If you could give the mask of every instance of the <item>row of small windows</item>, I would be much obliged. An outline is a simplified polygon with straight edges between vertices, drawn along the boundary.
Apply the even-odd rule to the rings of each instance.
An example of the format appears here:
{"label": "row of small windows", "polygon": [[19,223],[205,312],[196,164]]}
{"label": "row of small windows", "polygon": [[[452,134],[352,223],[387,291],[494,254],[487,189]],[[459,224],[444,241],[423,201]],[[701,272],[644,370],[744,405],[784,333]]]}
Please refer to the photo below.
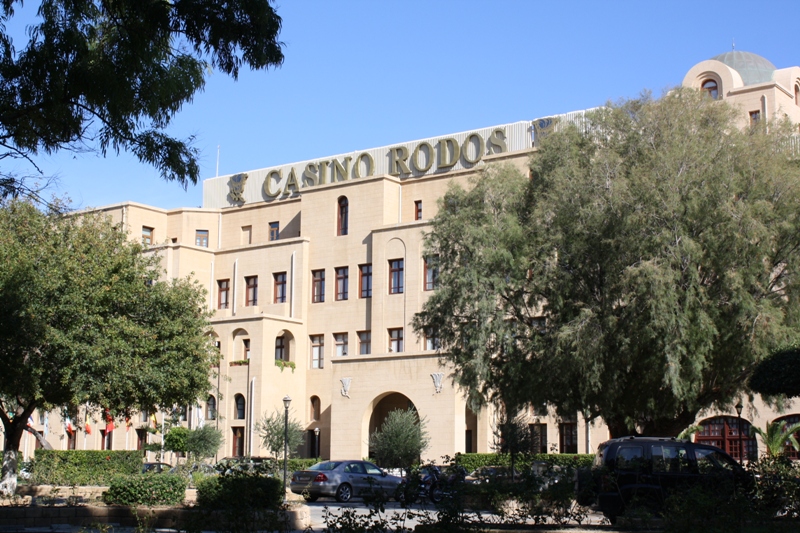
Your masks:
{"label": "row of small windows", "polygon": [[[337,235],[340,236],[348,235],[349,229],[349,200],[344,196],[338,198],[337,203]],[[414,203],[414,220],[422,220],[422,201],[417,199]]]}
{"label": "row of small windows", "polygon": [[[388,290],[389,294],[402,294],[404,290],[404,259],[394,259],[389,261],[389,283]],[[326,269],[311,270],[311,303],[321,303],[325,301],[326,287]],[[349,267],[336,267],[334,271],[335,277],[335,301],[348,300],[350,295],[349,286]],[[424,262],[424,282],[423,287],[425,291],[431,291],[437,289],[439,273],[438,260],[431,258],[426,258]],[[372,264],[364,264],[358,266],[359,283],[358,292],[360,298],[372,298]],[[286,272],[273,273],[273,303],[285,303],[287,298],[287,276]],[[258,305],[258,276],[245,276],[245,306],[253,306]],[[217,309],[229,309],[231,301],[230,291],[231,287],[230,279],[217,280],[218,298]]]}

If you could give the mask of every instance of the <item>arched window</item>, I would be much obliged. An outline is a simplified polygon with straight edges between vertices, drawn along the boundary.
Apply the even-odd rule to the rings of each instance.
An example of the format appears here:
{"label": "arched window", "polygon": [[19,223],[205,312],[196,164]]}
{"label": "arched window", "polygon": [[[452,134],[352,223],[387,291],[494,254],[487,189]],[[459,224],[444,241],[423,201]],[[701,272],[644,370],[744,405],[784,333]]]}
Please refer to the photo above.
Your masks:
{"label": "arched window", "polygon": [[349,205],[348,199],[343,196],[338,199],[338,212],[337,231],[337,235],[348,235],[348,227]]}
{"label": "arched window", "polygon": [[703,82],[701,86],[701,90],[705,92],[711,98],[715,100],[718,99],[719,92],[718,89],[718,85],[716,81],[711,79],[708,79]]}
{"label": "arched window", "polygon": [[[776,419],[772,423],[778,423],[785,421],[787,427],[800,422],[800,414],[791,414]],[[784,451],[785,457],[795,460],[800,459],[800,454],[792,445],[788,440],[785,444]],[[794,433],[795,439],[800,438],[800,431]]]}
{"label": "arched window", "polygon": [[310,417],[312,421],[316,421],[320,420],[321,410],[321,406],[320,399],[316,396],[312,396],[310,400]]}
{"label": "arched window", "polygon": [[207,400],[206,409],[206,420],[215,420],[217,415],[217,405],[216,398],[212,395],[210,395]]}
{"label": "arched window", "polygon": [[794,90],[795,104],[799,106],[800,106],[800,85],[795,85]]}
{"label": "arched window", "polygon": [[718,416],[700,421],[702,430],[694,435],[696,443],[713,445],[721,449],[737,460],[741,459],[740,447],[740,441],[745,451],[744,459],[753,460],[757,458],[757,443],[755,438],[750,436],[750,424],[747,420],[741,419],[741,440],[739,432],[739,419],[734,416]]}
{"label": "arched window", "polygon": [[245,418],[245,399],[243,395],[237,394],[234,399],[235,401],[235,419],[244,420]]}

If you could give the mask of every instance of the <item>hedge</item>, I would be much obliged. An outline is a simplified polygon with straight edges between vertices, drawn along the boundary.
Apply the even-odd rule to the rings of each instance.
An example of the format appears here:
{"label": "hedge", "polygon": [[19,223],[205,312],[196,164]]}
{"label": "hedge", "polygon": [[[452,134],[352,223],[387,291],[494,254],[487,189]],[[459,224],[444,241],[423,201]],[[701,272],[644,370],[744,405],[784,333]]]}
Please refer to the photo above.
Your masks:
{"label": "hedge", "polygon": [[140,474],[144,455],[142,451],[80,450],[53,450],[37,449],[35,453],[35,461],[33,471],[33,483],[38,484],[45,484],[75,486],[80,485],[109,485],[115,476]]}
{"label": "hedge", "polygon": [[108,504],[153,506],[158,505],[175,505],[181,503],[184,499],[188,481],[182,476],[170,474],[146,475],[136,474],[138,475],[118,476],[111,481],[109,489],[103,495],[103,501]]}
{"label": "hedge", "polygon": [[268,477],[249,472],[235,472],[235,473],[204,478],[196,484],[197,492],[197,502],[200,508],[205,510],[268,509],[277,510],[281,505],[284,499],[283,480],[276,477]]}
{"label": "hedge", "polygon": [[[541,461],[553,465],[578,468],[591,465],[594,459],[594,454],[519,454],[515,459],[515,471],[528,469],[533,462]],[[483,466],[510,466],[510,455],[493,453],[469,453],[465,454],[457,454],[455,458],[455,464],[463,467],[469,472]]]}

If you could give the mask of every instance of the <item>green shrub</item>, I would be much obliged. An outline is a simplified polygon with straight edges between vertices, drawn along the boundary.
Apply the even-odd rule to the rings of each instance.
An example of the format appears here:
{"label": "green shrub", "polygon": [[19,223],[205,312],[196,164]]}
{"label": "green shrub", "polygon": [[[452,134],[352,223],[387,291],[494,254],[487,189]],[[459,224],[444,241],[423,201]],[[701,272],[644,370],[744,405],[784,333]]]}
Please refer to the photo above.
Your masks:
{"label": "green shrub", "polygon": [[187,485],[187,480],[181,476],[169,474],[149,475],[136,474],[127,476],[118,476],[111,481],[109,489],[103,495],[104,502],[108,504],[153,506],[158,505],[176,505],[183,501]]}
{"label": "green shrub", "polygon": [[196,483],[197,491],[197,502],[200,507],[207,510],[245,509],[245,508],[277,510],[282,504],[284,496],[282,479],[264,476],[251,472],[235,472],[230,474],[204,478]]}
{"label": "green shrub", "polygon": [[113,478],[119,475],[133,475],[141,472],[143,457],[143,451],[53,450],[38,449],[35,453],[35,468],[33,474],[33,483],[40,484],[65,485],[69,486],[84,485],[109,485]]}
{"label": "green shrub", "polygon": [[[542,461],[551,466],[571,467],[576,468],[591,466],[594,458],[593,454],[519,454],[516,459],[516,471],[522,472],[530,468],[531,464],[536,461]],[[470,472],[482,466],[510,466],[510,455],[494,453],[471,453],[467,454],[456,454],[455,463]]]}

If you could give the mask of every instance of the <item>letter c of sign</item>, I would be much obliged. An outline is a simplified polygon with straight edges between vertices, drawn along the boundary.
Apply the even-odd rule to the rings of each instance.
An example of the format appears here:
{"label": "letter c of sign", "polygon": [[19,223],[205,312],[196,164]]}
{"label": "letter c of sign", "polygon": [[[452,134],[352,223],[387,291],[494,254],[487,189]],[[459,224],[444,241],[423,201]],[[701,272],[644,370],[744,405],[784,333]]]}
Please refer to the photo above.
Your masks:
{"label": "letter c of sign", "polygon": [[[271,170],[267,175],[264,181],[263,187],[263,191],[265,195],[271,198],[277,197],[281,192],[281,190],[279,186],[283,179],[282,174],[280,170]],[[278,186],[276,190],[273,191],[272,186],[273,180],[273,176],[277,176],[277,182]]]}

